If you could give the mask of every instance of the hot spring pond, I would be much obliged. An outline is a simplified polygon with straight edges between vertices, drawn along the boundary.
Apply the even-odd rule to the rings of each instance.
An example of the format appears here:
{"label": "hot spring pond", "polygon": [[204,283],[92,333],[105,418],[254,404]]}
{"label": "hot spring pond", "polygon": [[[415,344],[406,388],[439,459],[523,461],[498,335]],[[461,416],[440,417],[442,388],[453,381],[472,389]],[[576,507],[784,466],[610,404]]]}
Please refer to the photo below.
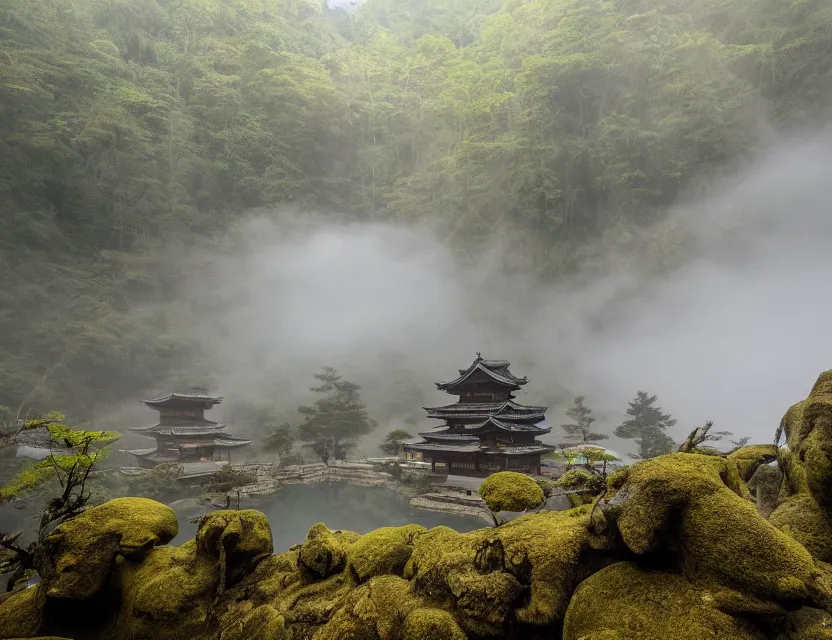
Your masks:
{"label": "hot spring pond", "polygon": [[[276,553],[287,551],[292,545],[303,543],[311,525],[322,522],[332,529],[340,529],[363,533],[380,527],[419,524],[427,528],[443,525],[461,532],[466,532],[488,526],[484,519],[422,510],[411,507],[406,499],[399,498],[390,490],[383,488],[368,488],[338,484],[324,484],[306,485],[286,485],[274,494],[242,501],[240,507],[244,509],[256,509],[264,512],[269,519]],[[196,524],[189,522],[189,517],[195,514],[180,512],[179,517],[179,534],[170,544],[179,545],[194,537],[196,532]],[[237,504],[232,500],[232,509]]]}

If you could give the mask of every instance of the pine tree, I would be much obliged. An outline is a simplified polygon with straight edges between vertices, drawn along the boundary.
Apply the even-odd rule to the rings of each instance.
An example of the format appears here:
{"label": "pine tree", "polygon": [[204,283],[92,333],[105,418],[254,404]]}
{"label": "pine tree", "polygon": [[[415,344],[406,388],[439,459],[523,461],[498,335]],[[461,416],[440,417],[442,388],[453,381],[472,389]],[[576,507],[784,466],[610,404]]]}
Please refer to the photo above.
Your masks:
{"label": "pine tree", "polygon": [[562,428],[570,439],[575,439],[585,442],[591,442],[606,439],[610,436],[605,434],[597,433],[591,431],[591,426],[596,420],[592,415],[592,410],[584,404],[584,396],[577,396],[574,400],[574,406],[569,409],[565,412],[567,417],[572,419],[575,422],[568,424],[561,424]]}
{"label": "pine tree", "polygon": [[672,418],[670,414],[664,413],[661,408],[653,405],[657,399],[656,395],[650,395],[644,391],[638,391],[633,401],[629,402],[629,408],[626,412],[630,417],[615,429],[614,433],[617,437],[635,439],[640,451],[634,457],[645,459],[672,452],[676,448],[676,444],[666,432],[667,428],[676,424],[676,420]]}
{"label": "pine tree", "polygon": [[320,386],[310,388],[314,392],[328,395],[316,401],[312,406],[300,406],[297,411],[306,416],[305,420],[298,428],[298,438],[326,463],[333,458],[337,460],[344,459],[349,451],[356,446],[355,439],[372,431],[376,426],[376,422],[369,417],[366,408],[359,394],[360,386],[342,379],[333,367],[324,367],[322,372],[313,377],[323,382]]}

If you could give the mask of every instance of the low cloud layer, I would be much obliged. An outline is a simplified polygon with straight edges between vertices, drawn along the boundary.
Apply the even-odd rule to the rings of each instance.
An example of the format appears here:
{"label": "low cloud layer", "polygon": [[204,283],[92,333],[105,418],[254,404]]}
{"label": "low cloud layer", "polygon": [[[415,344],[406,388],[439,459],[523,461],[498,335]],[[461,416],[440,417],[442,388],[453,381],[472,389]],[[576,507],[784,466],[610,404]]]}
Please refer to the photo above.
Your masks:
{"label": "low cloud layer", "polygon": [[[646,274],[637,260],[607,255],[611,269],[580,286],[537,286],[528,278],[501,274],[494,261],[462,267],[441,240],[426,230],[384,223],[355,223],[287,214],[256,217],[242,230],[240,251],[202,266],[190,290],[199,318],[194,327],[212,344],[208,358],[219,391],[230,400],[271,394],[289,418],[296,404],[310,400],[311,374],[329,364],[364,386],[367,402],[381,424],[379,432],[397,427],[409,415],[420,415],[421,404],[444,404],[454,399],[436,392],[432,382],[451,378],[481,350],[485,357],[511,359],[515,373],[531,378],[519,401],[554,403],[548,423],[559,424],[573,394],[585,394],[598,415],[598,429],[611,433],[639,388],[659,395],[659,404],[680,420],[673,435],[679,440],[689,429],[711,418],[721,428],[769,442],[784,410],[807,393],[818,373],[832,365],[832,341],[829,330],[832,224],[832,136],[829,131],[776,142],[707,197],[675,208],[663,222],[682,236],[688,252],[683,264],[661,277]],[[636,448],[613,438],[609,445],[625,453]],[[556,429],[550,441],[563,439]]]}

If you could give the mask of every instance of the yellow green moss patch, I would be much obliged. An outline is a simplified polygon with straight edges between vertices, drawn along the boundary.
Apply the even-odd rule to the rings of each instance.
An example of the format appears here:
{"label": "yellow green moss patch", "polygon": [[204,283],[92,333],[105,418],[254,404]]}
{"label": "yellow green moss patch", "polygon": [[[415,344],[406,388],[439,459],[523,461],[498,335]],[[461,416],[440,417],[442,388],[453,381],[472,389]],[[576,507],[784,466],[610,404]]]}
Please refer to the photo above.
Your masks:
{"label": "yellow green moss patch", "polygon": [[217,559],[221,574],[221,584],[223,588],[230,587],[253,570],[256,564],[273,553],[273,547],[271,531],[265,514],[254,510],[242,510],[236,511],[226,510],[213,513],[201,519],[196,536],[196,540],[198,552]]}
{"label": "yellow green moss patch", "polygon": [[448,612],[438,609],[421,608],[411,612],[404,621],[403,632],[403,640],[467,640],[467,637],[459,627],[453,617]]}
{"label": "yellow green moss patch", "polygon": [[348,567],[354,574],[358,582],[363,582],[371,577],[388,574],[401,575],[413,551],[413,541],[415,536],[426,531],[424,527],[417,525],[407,525],[399,527],[386,527],[377,529],[361,537],[348,547],[347,563]]}
{"label": "yellow green moss patch", "polygon": [[322,523],[317,523],[310,528],[307,539],[300,548],[297,563],[299,569],[306,580],[311,581],[319,580],[333,575],[344,568],[350,543],[342,540],[343,536],[336,536]]}
{"label": "yellow green moss patch", "polygon": [[826,514],[809,494],[798,494],[787,499],[780,504],[769,517],[769,523],[801,544],[816,559],[827,563],[832,562],[832,524]]}
{"label": "yellow green moss patch", "polygon": [[543,489],[529,476],[517,472],[504,471],[489,476],[482,484],[479,491],[480,495],[486,503],[490,510],[496,512],[506,511],[513,512],[520,512],[538,507],[544,500]]}
{"label": "yellow green moss patch", "polygon": [[0,598],[0,638],[31,637],[36,635],[41,625],[41,613],[45,598],[44,589],[40,585],[15,592]]}
{"label": "yellow green moss patch", "polygon": [[180,547],[163,546],[152,551],[141,563],[127,562],[122,565],[118,574],[122,598],[121,615],[116,625],[119,634],[116,638],[152,637],[156,640],[177,640],[184,637],[197,638],[205,629],[210,608],[220,590],[221,573],[217,559],[204,553],[198,553],[196,544],[193,540]]}
{"label": "yellow green moss patch", "polygon": [[175,512],[169,507],[155,501],[143,498],[118,498],[88,510],[57,527],[44,541],[45,553],[39,571],[49,596],[79,599],[90,597],[101,587],[112,567],[117,555],[138,559],[157,545],[165,544],[178,533],[178,524]]}
{"label": "yellow green moss patch", "polygon": [[621,562],[603,569],[586,580],[577,588],[566,613],[563,640],[581,640],[587,638],[621,638],[645,640],[702,640],[706,638],[718,638],[722,640],[763,640],[767,637],[749,621],[727,615],[716,608],[712,594],[706,590],[697,589],[681,576],[671,574],[646,571],[631,563]]}
{"label": "yellow green moss patch", "polygon": [[415,596],[409,582],[395,576],[381,576],[372,579],[351,591],[345,598],[342,605],[334,614],[328,623],[316,633],[315,640],[340,640],[347,638],[398,638],[401,634],[402,623],[409,613],[422,605],[421,600]]}
{"label": "yellow green moss patch", "polygon": [[750,445],[743,447],[728,455],[728,458],[736,464],[740,477],[744,482],[748,482],[756,470],[760,465],[769,463],[777,459],[778,447],[772,444],[770,445]]}
{"label": "yellow green moss patch", "polygon": [[225,625],[220,636],[220,640],[289,640],[289,635],[285,627],[285,620],[275,609],[268,605],[264,605],[253,609],[239,619]]}

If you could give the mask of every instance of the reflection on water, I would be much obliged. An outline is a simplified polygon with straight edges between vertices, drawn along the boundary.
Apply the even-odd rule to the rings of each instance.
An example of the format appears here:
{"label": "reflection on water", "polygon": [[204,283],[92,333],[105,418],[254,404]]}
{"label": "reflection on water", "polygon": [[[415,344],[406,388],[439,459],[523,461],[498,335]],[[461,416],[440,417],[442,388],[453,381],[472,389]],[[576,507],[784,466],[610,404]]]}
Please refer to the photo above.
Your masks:
{"label": "reflection on water", "polygon": [[[337,484],[319,484],[315,485],[289,485],[282,488],[275,494],[243,502],[240,507],[261,510],[267,515],[272,530],[275,552],[280,553],[305,540],[309,528],[316,523],[323,522],[331,529],[342,529],[362,533],[384,526],[398,526],[406,524],[420,524],[428,529],[442,524],[462,533],[487,526],[485,522],[478,518],[422,510],[411,507],[407,500],[399,499],[392,491],[382,488],[367,488]],[[178,545],[194,537],[197,525],[189,522],[187,517],[179,515],[180,531],[172,543]]]}

